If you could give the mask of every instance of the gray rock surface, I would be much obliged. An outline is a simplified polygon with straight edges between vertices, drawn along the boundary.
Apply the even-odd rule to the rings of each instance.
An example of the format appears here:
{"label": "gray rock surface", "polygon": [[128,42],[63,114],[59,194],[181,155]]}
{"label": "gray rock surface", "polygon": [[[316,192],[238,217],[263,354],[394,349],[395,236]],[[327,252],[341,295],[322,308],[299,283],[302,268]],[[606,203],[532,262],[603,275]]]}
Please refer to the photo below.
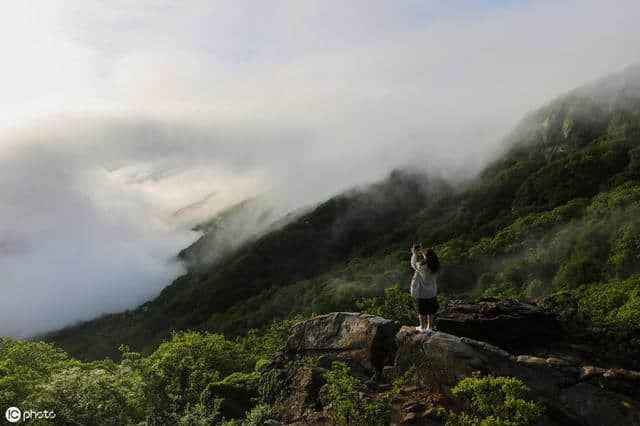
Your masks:
{"label": "gray rock surface", "polygon": [[395,356],[396,346],[395,336],[399,327],[389,320],[376,316],[358,313],[342,312],[336,312],[315,317],[292,327],[290,336],[287,343],[287,350],[298,355],[316,357],[322,360],[322,365],[327,365],[329,360],[344,360],[361,367],[366,370],[381,370],[386,365],[392,363]]}
{"label": "gray rock surface", "polygon": [[476,371],[486,374],[516,377],[523,381],[532,391],[532,396],[542,402],[547,408],[549,420],[558,424],[609,425],[640,425],[640,372],[618,369],[607,369],[590,366],[569,365],[561,360],[528,356],[516,356],[487,343],[439,332],[430,336],[424,333],[417,333],[413,327],[403,327],[397,335],[397,353],[395,369],[403,370],[412,365],[417,365],[416,374],[423,385],[448,394],[458,381]]}
{"label": "gray rock surface", "polygon": [[[606,368],[585,364],[579,360],[509,351],[485,341],[439,332],[430,335],[416,332],[415,327],[398,327],[391,321],[380,317],[357,313],[337,312],[315,317],[293,326],[286,348],[267,368],[275,369],[285,376],[289,387],[285,399],[279,406],[280,419],[290,424],[334,424],[330,416],[325,410],[328,404],[325,375],[332,361],[343,360],[352,366],[352,372],[359,375],[363,383],[359,393],[363,399],[371,398],[389,389],[391,380],[415,365],[415,372],[392,401],[392,418],[395,423],[434,425],[444,423],[435,410],[441,406],[456,410],[462,408],[463,401],[452,394],[452,388],[462,379],[477,371],[487,375],[519,377],[531,390],[531,397],[546,406],[546,415],[539,424],[550,425],[640,425],[640,372],[616,368]],[[541,313],[535,308],[504,304],[494,312],[494,320],[470,307],[466,321],[484,321],[497,327],[504,318],[497,319],[506,308],[512,313],[518,311],[528,318],[534,318]],[[491,333],[499,334],[499,329]]]}

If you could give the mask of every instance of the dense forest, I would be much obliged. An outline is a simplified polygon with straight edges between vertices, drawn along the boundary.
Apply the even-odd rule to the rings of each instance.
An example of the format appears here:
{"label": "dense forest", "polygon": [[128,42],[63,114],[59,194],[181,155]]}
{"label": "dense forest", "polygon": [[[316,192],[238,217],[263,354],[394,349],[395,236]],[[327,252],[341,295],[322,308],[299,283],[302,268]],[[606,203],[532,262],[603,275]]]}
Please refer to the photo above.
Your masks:
{"label": "dense forest", "polygon": [[164,289],[158,297],[131,311],[108,315],[43,336],[44,340],[56,344],[2,340],[0,346],[0,403],[22,402],[23,407],[49,405],[82,423],[95,423],[81,406],[120,413],[113,425],[145,420],[191,424],[198,418],[210,421],[221,418],[268,417],[270,398],[277,384],[258,369],[284,341],[287,327],[298,318],[338,310],[365,310],[407,320],[406,312],[388,305],[399,289],[408,289],[411,271],[408,262],[409,249],[415,241],[434,247],[441,260],[440,289],[443,298],[470,298],[490,296],[536,302],[553,309],[566,327],[586,327],[622,343],[629,353],[638,353],[640,330],[640,67],[636,66],[572,91],[526,116],[505,140],[503,154],[474,179],[454,185],[420,171],[395,171],[384,181],[344,193],[314,207],[296,213],[214,260],[203,262],[201,252],[229,218],[252,203],[244,203],[203,225],[203,238],[181,253],[189,271]]}

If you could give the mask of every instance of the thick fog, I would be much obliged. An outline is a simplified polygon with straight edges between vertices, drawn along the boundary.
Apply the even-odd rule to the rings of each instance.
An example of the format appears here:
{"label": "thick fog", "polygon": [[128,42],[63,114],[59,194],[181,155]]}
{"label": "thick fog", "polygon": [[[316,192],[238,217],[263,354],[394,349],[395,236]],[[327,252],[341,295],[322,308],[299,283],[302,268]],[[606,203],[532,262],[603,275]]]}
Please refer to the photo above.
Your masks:
{"label": "thick fog", "polygon": [[319,201],[349,187],[382,178],[393,168],[414,167],[454,180],[474,175],[497,154],[501,139],[526,112],[579,85],[640,61],[640,4],[636,1],[403,1],[290,1],[256,2],[175,1],[102,2],[80,1],[2,4],[0,39],[3,64],[0,84],[0,335],[27,336],[100,315],[133,307],[150,298],[184,271],[173,259],[176,253],[199,237],[192,225],[239,201],[259,195],[275,204],[274,219],[290,210]]}

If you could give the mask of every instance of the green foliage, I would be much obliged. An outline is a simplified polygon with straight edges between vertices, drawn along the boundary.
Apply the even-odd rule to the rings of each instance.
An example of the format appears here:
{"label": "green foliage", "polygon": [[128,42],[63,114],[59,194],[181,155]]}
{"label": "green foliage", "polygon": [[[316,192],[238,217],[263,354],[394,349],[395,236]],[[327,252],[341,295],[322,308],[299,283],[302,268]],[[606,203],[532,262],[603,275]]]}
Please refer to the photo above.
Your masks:
{"label": "green foliage", "polygon": [[225,418],[241,418],[250,412],[250,421],[258,421],[259,414],[267,412],[265,406],[251,412],[257,401],[284,394],[283,380],[272,380],[270,372],[261,373],[256,367],[272,355],[269,351],[282,346],[288,334],[287,329],[300,317],[271,324],[264,333],[252,332],[246,337],[235,341],[229,340],[218,334],[191,332],[174,333],[171,340],[163,343],[151,354],[145,357],[122,346],[122,359],[118,364],[108,360],[87,363],[68,358],[65,352],[47,343],[17,341],[7,338],[0,339],[0,396],[3,407],[18,406],[24,409],[40,410],[44,407],[55,412],[60,422],[90,425],[109,424],[115,425],[136,423],[200,425],[217,424]]}
{"label": "green foliage", "polygon": [[381,426],[389,424],[390,414],[390,406],[388,400],[366,400],[358,396],[358,388],[362,386],[361,382],[350,374],[350,369],[344,362],[333,362],[332,367],[326,375],[327,383],[329,387],[328,397],[331,402],[329,409],[337,424],[353,426]]}
{"label": "green foliage", "polygon": [[561,285],[571,288],[575,288],[581,285],[596,282],[600,277],[601,265],[599,261],[588,254],[581,253],[574,256],[561,266],[554,280]]}
{"label": "green foliage", "polygon": [[211,409],[202,404],[199,403],[194,405],[188,404],[182,412],[174,413],[168,418],[173,424],[181,426],[207,426],[220,423],[221,417],[219,412],[217,402]]}
{"label": "green foliage", "polygon": [[534,279],[528,283],[524,290],[524,295],[525,299],[532,301],[536,301],[541,299],[545,294],[545,286],[544,282],[538,279]]}
{"label": "green foliage", "polygon": [[637,223],[626,225],[620,234],[616,239],[612,248],[611,255],[609,263],[613,265],[617,273],[628,274],[634,272],[640,272],[640,225]]}
{"label": "green foliage", "polygon": [[392,388],[390,392],[387,397],[390,401],[394,395],[399,395],[401,388],[405,386],[411,378],[415,376],[417,369],[416,365],[411,365],[408,369],[395,378],[392,382]]}
{"label": "green foliage", "polygon": [[285,374],[281,371],[273,369],[265,372],[260,375],[260,379],[258,385],[258,398],[262,403],[269,404],[273,404],[278,401],[285,398],[289,389],[288,383]]}
{"label": "green foliage", "polygon": [[593,198],[588,209],[589,216],[600,218],[611,216],[614,211],[625,210],[636,207],[640,204],[640,185],[633,182],[627,182],[608,191],[599,194]]}
{"label": "green foliage", "polygon": [[242,424],[242,426],[263,426],[264,422],[270,419],[274,419],[275,413],[272,407],[264,404],[261,404],[256,406],[248,412],[245,419]]}
{"label": "green foliage", "polygon": [[144,392],[148,395],[156,417],[161,420],[169,417],[172,412],[181,412],[189,405],[194,407],[199,403],[204,404],[205,408],[212,409],[216,401],[216,397],[223,397],[224,392],[220,388],[218,393],[212,392],[211,386],[218,383],[224,378],[237,371],[251,371],[255,363],[243,355],[242,345],[226,340],[223,336],[215,334],[204,334],[193,332],[174,333],[172,340],[161,344],[155,352],[143,360],[140,366],[145,377]]}
{"label": "green foliage", "polygon": [[237,343],[241,345],[243,352],[249,354],[254,360],[268,359],[277,351],[283,349],[289,335],[289,331],[293,325],[306,319],[304,315],[298,314],[290,318],[272,322],[269,326],[262,330],[252,329],[248,331],[246,336],[240,337],[236,339]]}
{"label": "green foliage", "polygon": [[590,286],[583,286],[572,290],[557,292],[544,300],[544,305],[549,308],[566,324],[570,327],[577,325],[583,325],[600,328],[607,328],[614,332],[626,333],[640,331],[640,275],[636,274],[624,280],[614,280]]}
{"label": "green foliage", "polygon": [[551,210],[538,213],[533,213],[519,219],[503,229],[491,238],[485,238],[469,250],[470,256],[474,258],[481,256],[489,257],[499,255],[511,254],[516,252],[526,246],[530,241],[539,239],[543,232],[547,231],[560,224],[564,223],[570,219],[579,217],[587,204],[589,200],[582,198],[578,198]]}
{"label": "green foliage", "polygon": [[253,406],[253,402],[258,395],[258,388],[260,380],[260,373],[256,372],[247,373],[239,372],[235,372],[226,377],[222,380],[208,385],[200,398],[201,402],[220,402],[219,408],[222,414],[226,416],[235,418],[240,417]]}
{"label": "green foliage", "polygon": [[12,406],[23,400],[35,391],[38,385],[48,380],[53,373],[60,370],[70,363],[66,353],[62,350],[50,344],[42,342],[32,342],[20,341],[5,337],[0,339],[0,409]]}
{"label": "green foliage", "polygon": [[400,324],[406,324],[411,325],[416,324],[417,312],[415,299],[410,295],[407,289],[403,288],[398,284],[384,290],[384,297],[368,298],[356,303],[359,310],[362,312],[393,320]]}
{"label": "green foliage", "polygon": [[524,426],[532,424],[544,414],[544,409],[540,404],[527,399],[530,391],[519,379],[507,377],[496,377],[489,375],[482,377],[477,371],[473,376],[462,379],[453,390],[454,395],[464,397],[470,401],[470,411],[458,413],[449,410],[446,422],[446,426]]}
{"label": "green foliage", "polygon": [[55,412],[58,418],[77,423],[91,425],[118,425],[145,420],[144,404],[142,386],[142,377],[137,373],[123,366],[113,366],[113,371],[99,368],[87,370],[79,367],[71,367],[55,373],[22,403],[22,407],[29,407],[35,410],[45,407]]}
{"label": "green foliage", "polygon": [[587,318],[592,322],[599,324],[629,329],[640,330],[640,275],[636,275],[624,281],[616,281],[592,287],[587,289],[577,297],[578,310],[582,317]]}

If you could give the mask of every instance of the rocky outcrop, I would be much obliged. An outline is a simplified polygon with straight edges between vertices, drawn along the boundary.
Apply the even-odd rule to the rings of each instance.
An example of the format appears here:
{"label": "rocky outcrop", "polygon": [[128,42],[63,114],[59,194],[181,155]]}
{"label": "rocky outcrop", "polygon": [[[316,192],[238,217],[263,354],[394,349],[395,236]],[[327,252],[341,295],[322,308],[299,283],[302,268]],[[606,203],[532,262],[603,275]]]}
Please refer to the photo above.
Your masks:
{"label": "rocky outcrop", "polygon": [[[462,337],[439,331],[431,335],[417,332],[414,327],[398,327],[390,320],[366,314],[340,312],[319,316],[298,324],[292,328],[287,347],[267,368],[284,377],[289,388],[279,406],[280,420],[290,424],[334,424],[327,412],[327,387],[325,375],[333,360],[343,360],[352,366],[352,372],[362,381],[358,393],[365,399],[378,397],[390,389],[392,379],[408,371],[413,372],[391,403],[392,424],[408,423],[428,425],[444,424],[437,407],[459,411],[467,403],[452,394],[453,387],[462,379],[477,371],[488,375],[517,377],[531,389],[531,397],[546,406],[546,416],[539,425],[640,425],[640,372],[616,368],[602,368],[571,358],[509,351],[495,345],[465,336],[471,335],[488,336],[496,342],[500,333],[510,333],[507,322],[516,322],[526,329],[535,329],[537,322],[550,326],[553,322],[544,311],[533,306],[485,299],[476,305],[455,301],[449,304],[447,313],[442,316],[439,328],[458,327]],[[541,332],[538,339],[548,338]],[[519,340],[527,336],[520,332]]]}
{"label": "rocky outcrop", "polygon": [[391,321],[380,317],[359,313],[337,312],[316,317],[293,326],[287,344],[287,351],[291,354],[314,357],[325,367],[330,367],[330,361],[337,360],[343,360],[363,369],[373,371],[380,371],[386,365],[392,363],[395,356],[396,346],[395,337],[399,327]]}
{"label": "rocky outcrop", "polygon": [[511,300],[501,300],[490,298],[486,298],[471,302],[459,300],[452,300],[444,304],[437,316],[436,322],[438,329],[447,333],[487,342],[505,349],[513,351],[529,351],[550,345],[557,341],[561,335],[561,329],[559,323],[549,311],[530,304],[526,304]]}
{"label": "rocky outcrop", "polygon": [[451,394],[451,388],[461,379],[470,375],[475,371],[492,375],[517,377],[530,387],[533,397],[547,406],[548,418],[546,423],[591,425],[640,425],[640,372],[618,369],[607,369],[590,366],[573,365],[563,360],[555,358],[542,358],[524,355],[516,356],[502,349],[484,342],[439,332],[432,335],[417,333],[413,327],[403,327],[397,335],[398,350],[394,370],[403,371],[414,365],[419,383],[426,388],[447,396]]}

